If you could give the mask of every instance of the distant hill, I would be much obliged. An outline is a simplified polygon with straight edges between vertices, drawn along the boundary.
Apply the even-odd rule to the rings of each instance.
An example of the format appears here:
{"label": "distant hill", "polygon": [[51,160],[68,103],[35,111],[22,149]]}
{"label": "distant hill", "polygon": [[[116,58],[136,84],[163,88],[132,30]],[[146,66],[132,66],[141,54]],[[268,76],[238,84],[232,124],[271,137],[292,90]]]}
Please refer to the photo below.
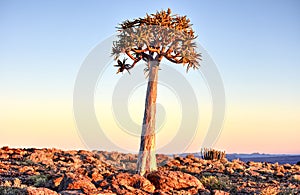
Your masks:
{"label": "distant hill", "polygon": [[[291,164],[295,164],[298,162],[300,162],[300,155],[281,154],[263,154],[259,153],[245,154],[231,153],[233,154],[226,154],[226,158],[231,161],[234,159],[239,159],[242,161],[246,162],[250,161],[259,162],[265,162],[274,163],[278,162],[279,164],[283,164],[287,163]],[[197,157],[201,157],[200,153],[192,153]],[[185,156],[189,153],[182,153],[184,154],[180,154],[180,156]]]}
{"label": "distant hill", "polygon": [[237,158],[245,162],[251,161],[258,162],[265,162],[274,163],[278,162],[279,164],[283,164],[287,163],[291,164],[295,164],[300,161],[300,155],[296,155],[278,154],[264,154],[255,153],[251,154],[227,154],[226,157],[229,160],[237,159]]}

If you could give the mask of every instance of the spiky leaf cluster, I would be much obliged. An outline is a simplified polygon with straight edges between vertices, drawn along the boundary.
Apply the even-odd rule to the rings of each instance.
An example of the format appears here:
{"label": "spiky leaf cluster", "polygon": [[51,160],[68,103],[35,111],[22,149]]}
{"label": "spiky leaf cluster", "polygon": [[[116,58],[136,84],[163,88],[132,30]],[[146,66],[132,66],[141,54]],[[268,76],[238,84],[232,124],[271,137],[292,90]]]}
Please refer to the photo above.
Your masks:
{"label": "spiky leaf cluster", "polygon": [[[190,20],[185,16],[171,15],[171,10],[169,9],[166,11],[162,11],[149,15],[148,14],[143,18],[135,19],[131,21],[127,20],[120,24],[118,28],[119,33],[118,36],[118,40],[113,43],[112,54],[117,60],[122,52],[126,54],[134,61],[130,66],[124,66],[119,68],[130,70],[138,61],[143,60],[147,62],[151,60],[155,60],[159,62],[164,58],[174,63],[186,65],[187,63],[187,71],[191,68],[195,69],[199,68],[200,53],[196,53],[196,45],[194,41],[196,37],[190,23]],[[119,72],[123,72],[120,69]]]}

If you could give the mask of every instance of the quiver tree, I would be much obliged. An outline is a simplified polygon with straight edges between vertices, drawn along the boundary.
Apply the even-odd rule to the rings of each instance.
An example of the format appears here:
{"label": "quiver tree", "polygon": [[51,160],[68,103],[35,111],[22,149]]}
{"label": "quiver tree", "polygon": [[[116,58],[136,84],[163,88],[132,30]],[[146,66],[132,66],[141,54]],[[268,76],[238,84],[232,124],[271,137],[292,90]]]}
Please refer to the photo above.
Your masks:
{"label": "quiver tree", "polygon": [[[190,20],[185,16],[171,15],[171,10],[169,9],[166,11],[162,11],[149,15],[148,14],[143,18],[135,19],[131,21],[127,20],[122,23],[117,27],[118,31],[117,40],[113,42],[112,54],[119,63],[115,66],[119,67],[117,73],[122,72],[125,70],[129,72],[138,62],[142,61],[146,62],[146,67],[144,70],[148,77],[148,82],[142,131],[137,166],[137,171],[141,176],[156,169],[155,144],[155,118],[156,108],[157,86],[159,66],[163,58],[164,58],[173,63],[186,65],[187,72],[191,68],[195,69],[199,68],[200,53],[196,53],[196,45],[194,41],[196,37],[190,23]],[[128,58],[119,59],[121,53],[130,58],[131,63],[126,63]]]}

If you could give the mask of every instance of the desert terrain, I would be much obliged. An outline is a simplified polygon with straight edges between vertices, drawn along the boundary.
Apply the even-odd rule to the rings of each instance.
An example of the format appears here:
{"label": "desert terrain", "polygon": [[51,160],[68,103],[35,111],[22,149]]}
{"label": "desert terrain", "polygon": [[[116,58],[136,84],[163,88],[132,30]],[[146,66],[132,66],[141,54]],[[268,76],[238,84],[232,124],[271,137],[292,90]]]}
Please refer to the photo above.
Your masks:
{"label": "desert terrain", "polygon": [[157,159],[159,167],[157,171],[142,176],[135,174],[137,154],[126,154],[115,152],[75,150],[67,151],[56,149],[40,149],[30,148],[26,149],[3,147],[0,150],[0,194],[30,194],[28,195],[41,194],[53,195],[94,194],[198,194],[202,195],[217,194],[300,194],[300,164],[258,162],[250,161],[245,162],[238,159],[229,160],[225,159],[217,160],[205,160],[190,154],[184,156],[176,155],[172,156],[162,155],[157,155]]}

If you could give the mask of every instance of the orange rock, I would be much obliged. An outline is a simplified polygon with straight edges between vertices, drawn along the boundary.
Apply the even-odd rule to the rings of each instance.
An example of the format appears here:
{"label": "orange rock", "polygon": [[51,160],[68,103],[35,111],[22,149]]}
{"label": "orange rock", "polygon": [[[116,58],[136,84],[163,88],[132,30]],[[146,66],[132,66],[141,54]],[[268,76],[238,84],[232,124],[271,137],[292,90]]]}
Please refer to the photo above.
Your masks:
{"label": "orange rock", "polygon": [[27,194],[30,195],[45,195],[43,194],[48,195],[58,195],[58,193],[49,189],[45,188],[44,188],[29,187],[25,190],[27,190]]}
{"label": "orange rock", "polygon": [[123,173],[119,173],[107,177],[105,180],[100,183],[100,186],[104,189],[112,190],[118,194],[131,194],[129,193],[138,194],[146,194],[153,193],[155,189],[154,185],[148,180],[145,178],[141,176],[136,174]]}
{"label": "orange rock", "polygon": [[87,194],[91,194],[92,192],[96,191],[96,188],[94,184],[92,182],[91,184],[91,179],[86,176],[82,175],[78,175],[73,173],[66,173],[63,178],[59,185],[58,190],[60,191],[74,189],[79,189],[83,191],[83,192]]}
{"label": "orange rock", "polygon": [[189,174],[178,171],[156,171],[147,175],[147,179],[149,179],[156,189],[161,191],[168,192],[173,191],[171,190],[179,191],[183,189],[187,192],[194,194],[198,192],[198,190],[203,190],[205,189],[202,183],[195,177]]}
{"label": "orange rock", "polygon": [[293,175],[292,178],[292,180],[297,181],[299,182],[300,180],[300,175],[296,174],[298,175]]}

